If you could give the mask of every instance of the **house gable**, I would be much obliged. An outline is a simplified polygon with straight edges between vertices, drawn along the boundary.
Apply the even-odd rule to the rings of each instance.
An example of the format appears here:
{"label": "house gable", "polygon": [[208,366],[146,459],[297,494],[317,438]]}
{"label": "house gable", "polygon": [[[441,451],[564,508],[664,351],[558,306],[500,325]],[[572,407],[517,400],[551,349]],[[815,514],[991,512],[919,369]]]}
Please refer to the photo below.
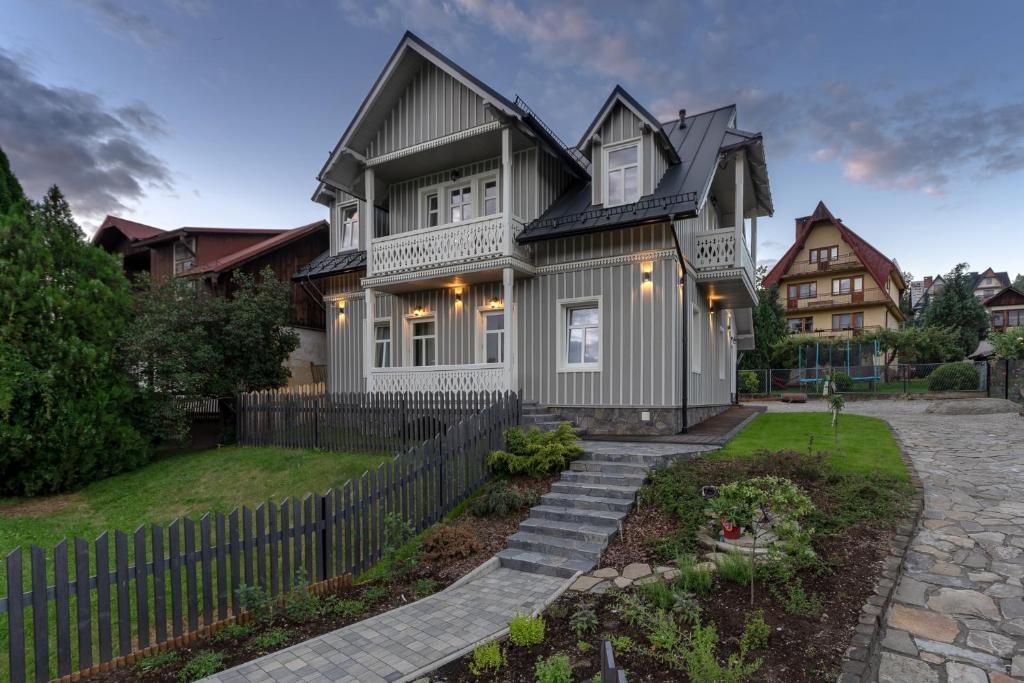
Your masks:
{"label": "house gable", "polygon": [[1024,293],[1011,286],[1003,289],[998,293],[987,299],[984,303],[987,308],[1010,306],[1024,306]]}

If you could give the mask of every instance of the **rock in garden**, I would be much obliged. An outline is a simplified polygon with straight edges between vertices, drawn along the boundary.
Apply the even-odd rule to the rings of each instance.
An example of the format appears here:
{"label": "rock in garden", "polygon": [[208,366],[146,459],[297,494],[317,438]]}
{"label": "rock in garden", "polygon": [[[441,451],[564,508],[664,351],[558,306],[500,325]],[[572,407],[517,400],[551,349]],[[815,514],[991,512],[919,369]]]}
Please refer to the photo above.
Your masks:
{"label": "rock in garden", "polygon": [[878,683],[938,683],[939,679],[938,674],[925,662],[915,659],[889,653],[882,653],[880,661]]}
{"label": "rock in garden", "polygon": [[972,615],[992,619],[998,618],[999,613],[992,598],[973,590],[960,590],[949,588],[941,588],[929,599],[927,604],[930,609],[946,614],[959,614]]}
{"label": "rock in garden", "polygon": [[570,591],[584,592],[588,591],[601,582],[601,579],[590,576],[580,576],[569,588]]}
{"label": "rock in garden", "polygon": [[617,577],[619,575],[618,571],[614,568],[610,567],[599,569],[593,572],[591,576],[598,577],[604,579],[609,579]]}
{"label": "rock in garden", "polygon": [[898,604],[894,604],[890,610],[888,618],[888,625],[893,628],[899,629],[934,640],[948,643],[952,643],[959,633],[959,628],[955,620],[947,616],[931,611],[913,608]]}
{"label": "rock in garden", "polygon": [[632,563],[625,567],[622,572],[622,576],[629,579],[634,580],[651,575],[652,571],[650,565],[645,563]]}
{"label": "rock in garden", "polygon": [[613,581],[614,585],[618,588],[623,589],[631,585],[632,585],[633,581],[624,577],[616,577]]}
{"label": "rock in garden", "polygon": [[660,580],[657,576],[650,575],[635,580],[634,583],[639,586],[651,584],[659,581]]}

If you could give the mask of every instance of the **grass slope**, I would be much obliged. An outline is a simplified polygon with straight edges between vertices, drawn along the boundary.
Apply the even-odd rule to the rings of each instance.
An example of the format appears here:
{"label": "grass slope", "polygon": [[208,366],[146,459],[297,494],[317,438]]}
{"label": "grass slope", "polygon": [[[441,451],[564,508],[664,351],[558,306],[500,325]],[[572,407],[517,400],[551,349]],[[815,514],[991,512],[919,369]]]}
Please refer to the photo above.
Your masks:
{"label": "grass slope", "polygon": [[805,453],[809,451],[826,453],[828,461],[841,473],[882,473],[907,481],[909,475],[900,455],[900,449],[888,425],[881,419],[855,415],[840,415],[837,442],[831,426],[831,413],[765,413],[758,416],[738,435],[722,449],[711,455],[715,458],[727,458],[748,457],[757,451],[766,449],[770,451],[791,450]]}

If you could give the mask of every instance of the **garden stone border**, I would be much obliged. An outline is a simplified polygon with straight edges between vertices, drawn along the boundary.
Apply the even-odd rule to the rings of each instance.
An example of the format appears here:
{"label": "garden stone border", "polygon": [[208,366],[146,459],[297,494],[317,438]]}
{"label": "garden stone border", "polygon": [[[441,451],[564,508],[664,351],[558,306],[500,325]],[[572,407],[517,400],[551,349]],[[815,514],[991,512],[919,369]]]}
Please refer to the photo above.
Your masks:
{"label": "garden stone border", "polygon": [[881,619],[890,606],[911,539],[919,523],[924,508],[924,493],[922,481],[902,441],[894,432],[894,436],[900,448],[901,458],[910,473],[910,482],[915,492],[911,496],[908,512],[897,526],[896,533],[891,540],[889,552],[885,558],[880,578],[876,581],[873,592],[861,608],[855,632],[842,660],[837,683],[862,683],[873,679],[877,674],[872,663],[880,651],[881,633]]}

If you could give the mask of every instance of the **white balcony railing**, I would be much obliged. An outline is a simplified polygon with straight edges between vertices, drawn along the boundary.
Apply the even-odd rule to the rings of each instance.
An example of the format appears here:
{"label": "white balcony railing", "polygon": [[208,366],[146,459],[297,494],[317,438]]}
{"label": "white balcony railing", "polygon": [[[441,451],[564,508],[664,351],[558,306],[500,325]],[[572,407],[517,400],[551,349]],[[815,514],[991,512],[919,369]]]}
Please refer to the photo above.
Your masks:
{"label": "white balcony railing", "polygon": [[699,232],[695,235],[694,265],[698,271],[742,269],[747,272],[753,284],[755,275],[754,266],[745,240],[737,240],[736,231],[732,228],[721,229]]}
{"label": "white balcony railing", "polygon": [[455,224],[415,230],[372,239],[367,276],[372,277],[423,269],[488,260],[505,256],[522,256],[522,251],[513,238],[523,229],[522,224],[513,219],[512,230],[507,230],[503,215],[480,218]]}
{"label": "white balcony railing", "polygon": [[504,364],[468,364],[441,366],[377,368],[371,369],[368,385],[368,391],[375,392],[447,392],[470,391],[503,391],[507,389]]}

